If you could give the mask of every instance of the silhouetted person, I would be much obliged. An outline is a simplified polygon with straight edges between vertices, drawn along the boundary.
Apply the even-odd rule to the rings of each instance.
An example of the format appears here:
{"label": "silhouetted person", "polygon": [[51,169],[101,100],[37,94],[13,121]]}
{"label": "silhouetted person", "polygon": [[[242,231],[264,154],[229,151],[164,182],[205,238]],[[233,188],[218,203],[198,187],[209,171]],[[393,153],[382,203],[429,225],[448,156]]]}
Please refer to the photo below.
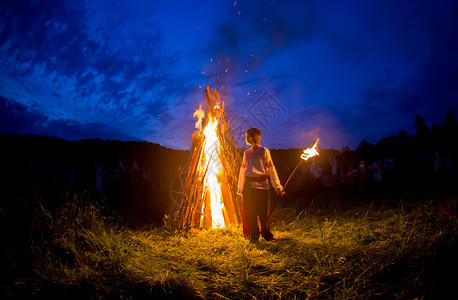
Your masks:
{"label": "silhouetted person", "polygon": [[[248,225],[250,241],[258,241],[260,233],[266,241],[275,241],[273,235],[268,228],[267,219],[270,205],[269,190],[269,184],[268,177],[270,177],[271,182],[277,194],[283,194],[283,188],[280,182],[274,165],[271,158],[270,152],[267,148],[260,146],[261,136],[261,131],[257,128],[251,128],[246,131],[246,142],[252,148],[245,150],[239,176],[238,189],[237,193],[244,196],[244,208],[245,220]],[[259,229],[257,221],[258,217],[261,224],[261,232]]]}
{"label": "silhouetted person", "polygon": [[104,172],[103,163],[97,163],[95,164],[96,170],[96,191],[99,192],[103,192],[103,174]]}
{"label": "silhouetted person", "polygon": [[370,176],[370,171],[374,168],[371,166],[367,166],[365,161],[361,160],[359,164],[357,169],[353,170],[354,171],[349,172],[349,175],[354,177],[356,185],[359,190],[362,190],[366,188],[370,179],[369,174]]}
{"label": "silhouetted person", "polygon": [[329,161],[331,168],[331,173],[333,177],[336,177],[338,173],[338,164],[336,159],[332,154],[330,158],[329,157]]}
{"label": "silhouetted person", "polygon": [[381,162],[379,161],[375,161],[373,164],[373,182],[376,184],[381,184],[383,181],[383,177],[382,173]]}

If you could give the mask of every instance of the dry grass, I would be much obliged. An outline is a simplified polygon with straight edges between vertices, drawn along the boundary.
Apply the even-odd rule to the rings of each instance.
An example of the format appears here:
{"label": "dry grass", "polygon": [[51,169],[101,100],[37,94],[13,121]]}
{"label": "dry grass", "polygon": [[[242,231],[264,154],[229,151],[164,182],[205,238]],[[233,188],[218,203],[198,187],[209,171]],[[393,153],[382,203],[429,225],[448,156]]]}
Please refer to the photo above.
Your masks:
{"label": "dry grass", "polygon": [[187,234],[162,228],[130,229],[109,218],[104,217],[100,210],[87,199],[77,197],[52,213],[42,207],[37,216],[37,230],[43,233],[35,236],[34,244],[35,262],[34,269],[39,278],[34,281],[32,294],[41,296],[56,295],[76,295],[93,298],[140,298],[149,296],[175,298],[269,299],[274,298],[294,299],[299,298],[410,298],[442,295],[444,282],[437,282],[433,277],[448,270],[447,263],[442,265],[443,256],[456,249],[456,210],[452,208],[455,201],[406,206],[399,202],[396,206],[375,209],[373,204],[362,205],[351,210],[327,212],[310,210],[299,215],[289,209],[280,210],[275,215],[273,230],[277,243],[251,243],[243,237],[240,228],[234,227],[218,230],[206,230]]}

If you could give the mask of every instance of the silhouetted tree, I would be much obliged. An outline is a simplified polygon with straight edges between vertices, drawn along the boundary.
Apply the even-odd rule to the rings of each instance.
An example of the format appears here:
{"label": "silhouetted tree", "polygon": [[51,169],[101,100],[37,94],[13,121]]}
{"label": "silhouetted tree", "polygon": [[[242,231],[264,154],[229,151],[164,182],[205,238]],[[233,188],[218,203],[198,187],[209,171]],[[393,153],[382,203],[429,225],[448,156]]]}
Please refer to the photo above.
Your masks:
{"label": "silhouetted tree", "polygon": [[442,130],[440,139],[443,146],[443,150],[449,154],[455,154],[458,149],[458,129],[455,115],[451,112],[447,112],[445,120],[441,125]]}
{"label": "silhouetted tree", "polygon": [[432,152],[431,133],[430,128],[426,125],[424,119],[418,115],[417,115],[414,121],[414,126],[416,133],[413,139],[413,150],[416,154],[417,161],[423,162],[428,159],[428,155]]}
{"label": "silhouetted tree", "polygon": [[429,135],[430,134],[430,130],[428,126],[426,125],[424,120],[421,116],[417,115],[414,121],[414,128],[416,132],[416,136],[421,137],[425,137]]}
{"label": "silhouetted tree", "polygon": [[360,144],[360,145],[357,146],[356,152],[358,153],[357,158],[358,161],[363,160],[368,160],[370,157],[371,147],[370,143],[363,139]]}

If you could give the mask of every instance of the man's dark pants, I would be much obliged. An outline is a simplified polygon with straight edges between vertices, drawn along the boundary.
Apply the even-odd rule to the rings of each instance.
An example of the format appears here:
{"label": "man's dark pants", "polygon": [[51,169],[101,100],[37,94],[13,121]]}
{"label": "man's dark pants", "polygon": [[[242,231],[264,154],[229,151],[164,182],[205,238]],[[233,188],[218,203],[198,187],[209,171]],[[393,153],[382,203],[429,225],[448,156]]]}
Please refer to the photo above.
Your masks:
{"label": "man's dark pants", "polygon": [[[268,241],[273,239],[273,235],[267,227],[267,221],[268,212],[270,205],[270,201],[269,190],[258,189],[250,187],[247,181],[243,192],[244,202],[245,220],[248,225],[250,233],[250,239],[253,241],[257,241],[260,234]],[[261,231],[260,233],[257,221],[258,215],[260,221],[261,227]]]}

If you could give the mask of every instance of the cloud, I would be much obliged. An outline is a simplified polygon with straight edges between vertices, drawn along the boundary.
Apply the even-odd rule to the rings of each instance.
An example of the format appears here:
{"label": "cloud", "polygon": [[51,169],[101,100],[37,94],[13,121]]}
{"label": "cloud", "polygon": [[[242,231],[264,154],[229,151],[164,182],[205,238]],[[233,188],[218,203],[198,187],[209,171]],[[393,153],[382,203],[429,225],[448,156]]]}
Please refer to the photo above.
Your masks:
{"label": "cloud", "polygon": [[9,100],[1,96],[0,97],[0,131],[5,133],[26,132],[33,130],[46,122],[48,118],[36,111],[34,111],[29,107]]}
{"label": "cloud", "polygon": [[[357,114],[351,116],[369,124],[374,123],[390,128],[394,126],[397,130],[404,129],[411,130],[416,114],[422,116],[429,123],[438,122],[443,119],[448,111],[458,113],[458,91],[456,83],[458,82],[458,59],[456,55],[458,51],[458,36],[448,27],[458,28],[458,19],[452,24],[443,25],[442,35],[435,45],[430,45],[424,59],[417,63],[416,72],[398,81],[386,81],[375,87],[370,87],[363,93],[364,101],[359,105],[345,109]],[[377,131],[379,126],[375,126],[372,131]],[[379,118],[371,118],[373,116],[379,116]],[[378,122],[377,119],[384,120]]]}
{"label": "cloud", "polygon": [[312,38],[318,30],[320,26],[319,17],[320,19],[320,12],[318,6],[312,1],[290,1],[274,2],[258,0],[259,1],[241,1],[237,2],[237,10],[240,11],[240,17],[247,30],[252,31],[252,36],[262,36],[266,40],[270,42],[270,46],[285,46],[298,42],[302,43]]}
{"label": "cloud", "polygon": [[164,101],[156,101],[146,104],[145,113],[149,115],[159,119],[163,125],[168,125],[173,119],[168,110],[168,104]]}
{"label": "cloud", "polygon": [[[0,11],[0,53],[2,57],[0,61],[10,80],[14,77],[15,86],[7,88],[12,90],[8,95],[19,101],[38,106],[49,115],[59,115],[66,120],[75,119],[75,112],[85,113],[84,122],[90,124],[106,123],[109,128],[122,127],[138,133],[155,121],[166,124],[172,120],[167,106],[176,104],[172,100],[184,89],[183,78],[175,75],[172,79],[168,73],[177,61],[162,51],[162,36],[151,17],[154,13],[154,6],[145,2],[140,10],[138,5],[98,1],[77,3],[57,1],[28,1],[20,0],[7,2]],[[28,91],[28,99],[16,97],[18,89]],[[155,109],[154,103],[163,103],[159,110]],[[55,95],[50,98],[49,91]]]}
{"label": "cloud", "polygon": [[[382,4],[367,3],[344,10],[335,23],[323,22],[331,26],[326,26],[323,36],[337,55],[331,60],[341,66],[349,66],[355,71],[358,65],[364,72],[360,86],[361,94],[354,97],[354,101],[343,100],[339,105],[333,104],[327,106],[339,122],[357,137],[374,142],[386,135],[397,134],[402,128],[412,133],[413,120],[417,114],[425,118],[426,123],[438,122],[444,118],[447,111],[458,112],[458,91],[456,83],[458,82],[458,38],[456,34],[458,4],[453,1],[443,1],[440,5],[430,2],[413,3],[389,1]],[[335,26],[345,21],[347,26]],[[339,11],[339,6],[332,5],[333,9]],[[355,15],[361,16],[357,18],[350,18]]]}
{"label": "cloud", "polygon": [[82,124],[78,121],[61,119],[62,120],[53,120],[48,122],[41,129],[36,132],[39,134],[53,136],[69,140],[78,140],[88,138],[98,138],[114,140],[129,140],[134,141],[139,140],[139,138],[122,132],[118,129],[110,127],[105,124],[97,122],[92,123]]}
{"label": "cloud", "polygon": [[[168,58],[158,51],[161,37],[158,32],[145,31],[141,28],[135,28],[136,32],[135,36],[125,37],[124,32],[133,28],[118,27],[110,28],[106,24],[94,29],[89,22],[88,9],[83,4],[75,6],[68,2],[56,1],[17,1],[22,5],[8,4],[1,17],[6,19],[1,35],[3,43],[1,48],[9,57],[12,72],[21,64],[26,63],[30,65],[28,72],[33,72],[33,66],[44,64],[47,72],[56,72],[58,76],[74,77],[77,81],[78,88],[86,85],[89,73],[103,83],[102,89],[116,96],[110,88],[114,83],[113,78],[118,77],[126,82],[136,79],[148,79],[147,83],[151,85],[155,83],[150,79],[163,77],[154,74],[162,74],[163,61]],[[121,85],[118,89],[126,87]]]}
{"label": "cloud", "polygon": [[229,22],[224,19],[214,24],[212,36],[208,39],[208,43],[197,52],[204,58],[213,58],[212,62],[206,63],[204,67],[205,77],[215,82],[217,86],[230,85],[242,75],[246,77],[245,72],[252,74],[259,71],[266,61],[277,53],[293,48],[301,44],[311,41],[319,31],[320,25],[318,7],[311,1],[291,1],[279,3],[275,2],[258,0],[259,1],[236,1],[227,5],[225,9],[231,17]]}
{"label": "cloud", "polygon": [[59,119],[53,120],[42,114],[42,113],[27,106],[5,98],[0,95],[0,132],[5,133],[12,133],[33,134],[53,136],[69,140],[78,140],[86,138],[97,138],[119,140],[138,140],[138,138],[126,133],[119,129],[108,126],[105,124],[98,122],[84,124],[74,120],[66,119]]}
{"label": "cloud", "polygon": [[[420,67],[417,73],[405,84],[406,90],[411,92],[404,95],[400,104],[399,109],[404,111],[412,107],[417,107],[417,113],[432,121],[439,121],[438,118],[443,118],[447,111],[451,111],[458,112],[458,91],[457,87],[458,77],[458,58],[455,53],[458,53],[458,38],[455,34],[434,50],[431,54]],[[458,29],[458,19],[454,24]]]}

